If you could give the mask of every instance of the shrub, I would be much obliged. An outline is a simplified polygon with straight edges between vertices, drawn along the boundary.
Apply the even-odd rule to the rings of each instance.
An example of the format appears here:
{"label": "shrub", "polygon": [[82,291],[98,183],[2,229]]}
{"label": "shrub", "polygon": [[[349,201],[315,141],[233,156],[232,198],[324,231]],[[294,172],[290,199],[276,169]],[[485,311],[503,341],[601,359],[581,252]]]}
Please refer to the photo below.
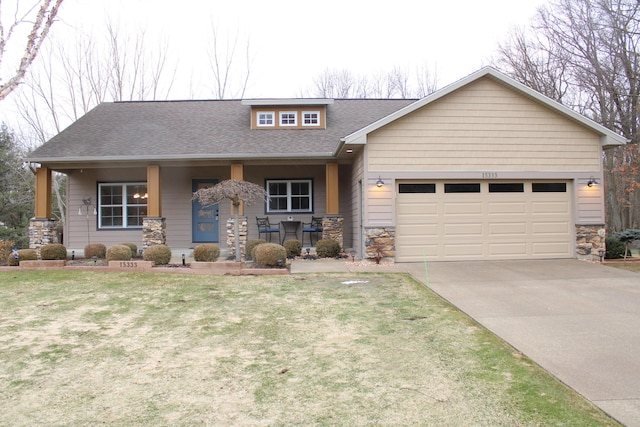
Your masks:
{"label": "shrub", "polygon": [[84,246],[84,257],[88,259],[95,257],[103,259],[106,257],[106,251],[107,249],[105,245],[100,243],[96,243],[92,244]]}
{"label": "shrub", "polygon": [[253,255],[256,265],[262,267],[280,267],[286,265],[286,250],[283,246],[273,243],[266,243],[256,246],[254,249]]}
{"label": "shrub", "polygon": [[8,265],[8,258],[11,256],[13,248],[15,247],[15,242],[11,240],[0,240],[0,265],[4,265],[4,266]]}
{"label": "shrub", "polygon": [[341,250],[340,243],[332,239],[320,239],[316,244],[316,252],[319,258],[327,258],[336,257],[340,254]]}
{"label": "shrub", "polygon": [[606,249],[605,256],[606,259],[614,259],[623,258],[625,253],[626,248],[626,244],[622,242],[617,238],[612,236],[608,236],[610,237],[606,237],[605,242]]}
{"label": "shrub", "polygon": [[218,245],[214,244],[202,244],[196,246],[193,251],[194,259],[195,261],[204,262],[215,262],[219,258],[220,254],[220,249]]}
{"label": "shrub", "polygon": [[119,244],[122,245],[129,247],[131,251],[131,255],[132,257],[136,257],[138,254],[138,249],[136,244],[134,243],[127,242]]}
{"label": "shrub", "polygon": [[61,244],[57,243],[50,243],[52,244],[47,244],[43,246],[40,250],[41,260],[65,260],[67,257],[67,250],[65,246]]}
{"label": "shrub", "polygon": [[153,261],[157,265],[164,265],[169,264],[172,255],[169,246],[162,244],[151,246],[144,250],[143,255],[143,259],[146,261]]}
{"label": "shrub", "polygon": [[18,253],[18,258],[14,258],[12,254],[9,255],[8,261],[8,265],[13,266],[18,266],[20,261],[31,260],[37,260],[37,254],[36,250],[32,249],[21,249],[17,251]]}
{"label": "shrub", "polygon": [[252,239],[254,240],[250,240],[246,243],[245,250],[245,256],[247,260],[249,260],[253,259],[253,252],[254,248],[261,244],[266,243],[267,243],[266,240],[260,239]]}
{"label": "shrub", "polygon": [[132,252],[130,247],[126,245],[123,244],[119,245],[115,245],[109,248],[106,253],[106,259],[109,261],[127,261],[131,260],[132,256]]}
{"label": "shrub", "polygon": [[299,240],[288,240],[284,242],[284,246],[286,250],[287,254],[287,257],[291,257],[292,258],[300,255],[302,250],[302,242]]}

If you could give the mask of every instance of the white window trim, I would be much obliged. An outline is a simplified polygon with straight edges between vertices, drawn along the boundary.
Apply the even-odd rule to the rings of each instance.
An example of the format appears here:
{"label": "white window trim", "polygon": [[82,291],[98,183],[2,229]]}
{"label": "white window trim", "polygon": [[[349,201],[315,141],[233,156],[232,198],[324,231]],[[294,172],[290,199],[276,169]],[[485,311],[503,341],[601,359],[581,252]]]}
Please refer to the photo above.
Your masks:
{"label": "white window trim", "polygon": [[[320,111],[302,111],[302,126],[309,127],[319,127],[320,125]],[[315,114],[317,119],[317,123],[308,123],[310,124],[305,123],[305,114]]]}
{"label": "white window trim", "polygon": [[[282,127],[294,127],[298,126],[298,112],[296,111],[283,111],[279,112],[279,125]],[[286,115],[291,115],[291,113],[294,117],[294,122],[293,124],[287,123],[283,123],[283,116]]]}
{"label": "white window trim", "polygon": [[[270,207],[269,202],[266,203],[266,211],[269,213],[308,213],[313,212],[313,181],[310,179],[294,179],[290,180],[278,179],[272,180],[266,180],[266,188],[267,194],[269,191],[269,187],[271,183],[287,183],[287,210],[272,210]],[[309,209],[299,210],[294,210],[291,208],[292,204],[291,200],[292,196],[291,191],[291,183],[304,183],[308,184],[309,188]],[[270,194],[268,194],[268,198],[270,198]],[[276,197],[284,197],[280,195]]]}
{"label": "white window trim", "polygon": [[[147,186],[147,182],[107,182],[98,184],[98,200],[97,204],[98,220],[98,229],[105,230],[137,229],[141,229],[142,226],[135,225],[129,226],[128,223],[127,206],[128,208],[127,200],[128,196],[127,191],[127,186]],[[102,223],[102,187],[110,187],[121,186],[123,190],[122,195],[123,200],[122,204],[112,205],[104,205],[109,207],[116,206],[121,206],[123,214],[123,222],[122,226],[103,226]],[[148,206],[148,204],[137,204],[133,206]]]}
{"label": "white window trim", "polygon": [[[274,127],[275,125],[275,112],[271,111],[260,111],[256,112],[256,123],[257,127]],[[260,121],[260,116],[263,115],[270,115],[271,117],[271,124],[261,124]]]}

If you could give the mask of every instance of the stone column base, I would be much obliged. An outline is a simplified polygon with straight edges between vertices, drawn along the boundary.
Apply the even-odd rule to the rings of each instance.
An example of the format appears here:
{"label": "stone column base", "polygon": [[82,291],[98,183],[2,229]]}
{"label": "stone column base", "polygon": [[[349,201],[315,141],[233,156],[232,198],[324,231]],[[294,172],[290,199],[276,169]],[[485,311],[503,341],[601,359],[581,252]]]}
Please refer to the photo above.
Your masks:
{"label": "stone column base", "polygon": [[594,225],[576,225],[576,257],[579,259],[600,260],[600,252],[602,249],[604,256],[604,251],[606,250],[605,243],[606,232],[604,224],[596,224]]}
{"label": "stone column base", "polygon": [[56,229],[56,222],[54,219],[44,218],[31,218],[29,225],[29,248],[34,249],[39,253],[39,249],[46,244],[54,243],[58,243],[58,235]]}
{"label": "stone column base", "polygon": [[325,216],[322,221],[322,225],[323,229],[322,234],[322,239],[331,239],[339,242],[341,248],[344,249],[344,240],[343,236],[344,230],[344,218],[341,216]]}
{"label": "stone column base", "polygon": [[[248,236],[248,222],[247,217],[243,216],[238,216],[239,232],[239,239],[240,251],[241,259],[245,259],[246,247],[247,240]],[[235,258],[236,249],[235,228],[235,217],[227,218],[227,226],[226,230],[227,234],[227,243],[228,255]]]}
{"label": "stone column base", "polygon": [[142,248],[143,250],[153,245],[166,244],[166,219],[159,217],[143,217],[142,244]]}
{"label": "stone column base", "polygon": [[395,227],[365,227],[364,231],[365,235],[365,251],[364,258],[378,260],[388,258],[395,258]]}

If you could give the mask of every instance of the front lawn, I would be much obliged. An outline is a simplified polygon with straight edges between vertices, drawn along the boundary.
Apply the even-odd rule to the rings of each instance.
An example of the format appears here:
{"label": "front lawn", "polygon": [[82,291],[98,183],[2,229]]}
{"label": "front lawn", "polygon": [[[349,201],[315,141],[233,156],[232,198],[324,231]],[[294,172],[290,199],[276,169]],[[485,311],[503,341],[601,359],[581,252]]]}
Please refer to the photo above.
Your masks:
{"label": "front lawn", "polygon": [[219,276],[17,270],[0,272],[0,425],[179,425],[246,426],[286,425],[413,426],[503,425],[508,426],[572,425],[587,426],[617,425],[599,410],[417,282],[400,274],[343,274],[272,276]]}

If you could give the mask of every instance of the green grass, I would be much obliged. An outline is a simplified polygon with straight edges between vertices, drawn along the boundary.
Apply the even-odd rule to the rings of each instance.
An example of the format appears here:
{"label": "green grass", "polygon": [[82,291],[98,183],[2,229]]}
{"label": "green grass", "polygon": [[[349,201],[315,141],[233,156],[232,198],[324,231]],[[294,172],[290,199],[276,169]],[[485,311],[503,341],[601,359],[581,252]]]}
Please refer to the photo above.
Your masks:
{"label": "green grass", "polygon": [[244,277],[18,270],[0,273],[0,405],[0,425],[320,425],[386,426],[391,425],[454,425],[589,426],[618,425],[599,410],[489,332],[408,276],[392,274],[344,274]]}

